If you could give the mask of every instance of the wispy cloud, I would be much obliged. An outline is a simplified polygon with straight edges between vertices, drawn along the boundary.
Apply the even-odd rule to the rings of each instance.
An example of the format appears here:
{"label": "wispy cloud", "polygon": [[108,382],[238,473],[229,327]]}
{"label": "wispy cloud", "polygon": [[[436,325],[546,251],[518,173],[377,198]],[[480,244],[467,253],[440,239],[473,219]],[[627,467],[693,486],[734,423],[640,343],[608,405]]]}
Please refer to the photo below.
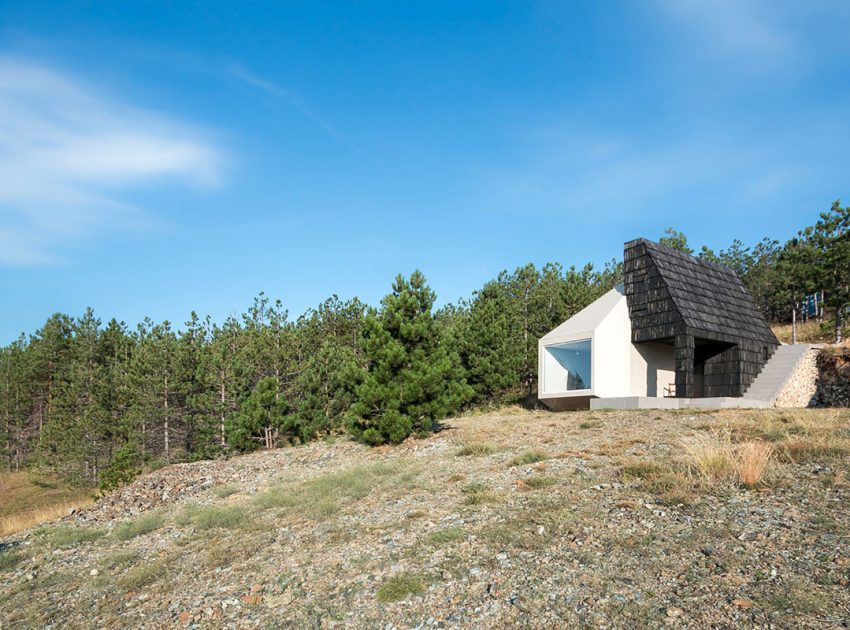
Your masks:
{"label": "wispy cloud", "polygon": [[227,73],[233,78],[247,85],[260,91],[273,98],[281,100],[317,125],[334,138],[338,138],[339,134],[333,125],[315,111],[297,91],[281,86],[274,82],[258,76],[237,63],[227,65]]}
{"label": "wispy cloud", "polygon": [[745,53],[751,55],[773,55],[789,53],[796,48],[797,42],[792,31],[780,22],[775,3],[762,0],[661,0],[660,4],[667,12],[689,30],[692,42],[694,33],[700,36],[696,44],[705,46],[717,53]]}
{"label": "wispy cloud", "polygon": [[569,127],[551,132],[549,141],[539,141],[502,167],[486,173],[479,185],[482,207],[502,207],[509,211],[532,211],[548,220],[554,217],[570,217],[573,224],[600,226],[631,220],[657,218],[672,221],[683,212],[700,216],[703,210],[719,221],[733,221],[742,211],[752,215],[770,213],[775,204],[799,202],[800,209],[811,210],[828,201],[844,188],[842,151],[846,132],[831,138],[827,130],[816,132],[798,122],[788,122],[793,129],[769,142],[760,134],[709,126],[702,131],[655,138],[635,134],[615,136],[600,129]]}
{"label": "wispy cloud", "polygon": [[733,74],[783,76],[804,70],[819,59],[823,60],[825,50],[847,48],[845,34],[850,18],[850,5],[844,0],[812,0],[808,2],[778,2],[774,0],[656,0],[657,17],[671,21],[678,36],[676,47],[680,55],[693,61],[693,56],[717,62],[724,71]]}
{"label": "wispy cloud", "polygon": [[220,182],[220,155],[200,130],[161,114],[127,104],[99,92],[78,79],[36,61],[0,55],[0,265],[35,265],[59,260],[59,244],[82,240],[107,230],[128,229],[147,220],[150,212],[127,200],[137,187],[172,181],[202,187],[214,186]]}

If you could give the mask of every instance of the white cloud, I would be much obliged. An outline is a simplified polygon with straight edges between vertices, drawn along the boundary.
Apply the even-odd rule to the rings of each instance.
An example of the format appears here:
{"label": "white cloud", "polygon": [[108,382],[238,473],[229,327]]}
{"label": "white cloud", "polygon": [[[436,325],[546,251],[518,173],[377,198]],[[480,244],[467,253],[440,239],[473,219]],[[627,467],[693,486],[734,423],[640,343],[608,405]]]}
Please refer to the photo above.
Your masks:
{"label": "white cloud", "polygon": [[220,156],[201,131],[186,124],[104,95],[72,77],[31,60],[0,55],[0,265],[35,265],[57,260],[59,246],[110,230],[129,229],[151,219],[147,213],[128,200],[133,189],[167,181],[206,188],[220,182]]}
{"label": "white cloud", "polygon": [[325,118],[318,114],[314,110],[299,93],[295,91],[258,76],[238,64],[230,64],[227,68],[228,75],[251,87],[259,90],[269,96],[283,101],[309,119],[333,137],[338,139],[339,133]]}
{"label": "white cloud", "polygon": [[781,24],[776,3],[759,0],[662,0],[661,4],[667,12],[690,30],[701,35],[700,44],[720,53],[743,53],[753,55],[772,55],[789,53],[798,45],[791,30]]}
{"label": "white cloud", "polygon": [[780,2],[776,0],[656,0],[660,18],[671,22],[677,35],[675,57],[697,62],[704,61],[715,62],[724,73],[781,77],[803,73],[813,65],[828,61],[832,53],[846,54],[847,46],[845,34],[850,18],[850,5],[844,0],[810,0],[806,2]]}

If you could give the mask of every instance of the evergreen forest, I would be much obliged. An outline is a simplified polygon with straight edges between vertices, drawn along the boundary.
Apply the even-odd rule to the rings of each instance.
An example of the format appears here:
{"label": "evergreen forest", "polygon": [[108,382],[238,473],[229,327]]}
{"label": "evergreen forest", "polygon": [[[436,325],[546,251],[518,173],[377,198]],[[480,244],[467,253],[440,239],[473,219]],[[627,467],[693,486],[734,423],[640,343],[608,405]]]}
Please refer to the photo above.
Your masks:
{"label": "evergreen forest", "polygon": [[[145,319],[134,328],[114,319],[103,320],[90,309],[78,315],[52,314],[39,329],[0,348],[0,455],[8,470],[40,469],[81,485],[107,490],[126,482],[142,471],[176,462],[216,457],[307,442],[345,433],[369,445],[396,443],[437,430],[439,420],[468,408],[511,403],[534,404],[538,338],[621,282],[621,264],[614,260],[600,269],[550,263],[504,271],[464,300],[436,308],[436,295],[421,272],[397,276],[379,305],[332,297],[298,317],[291,317],[283,303],[260,293],[243,315],[216,322],[192,312],[182,325]],[[727,248],[716,252],[704,247],[695,255],[731,267],[742,279],[768,320],[777,323],[794,320],[806,295],[824,292],[824,328],[839,342],[850,304],[850,209],[837,203],[784,244],[767,238],[751,245],[735,240]],[[670,228],[658,241],[695,254],[685,235]]]}

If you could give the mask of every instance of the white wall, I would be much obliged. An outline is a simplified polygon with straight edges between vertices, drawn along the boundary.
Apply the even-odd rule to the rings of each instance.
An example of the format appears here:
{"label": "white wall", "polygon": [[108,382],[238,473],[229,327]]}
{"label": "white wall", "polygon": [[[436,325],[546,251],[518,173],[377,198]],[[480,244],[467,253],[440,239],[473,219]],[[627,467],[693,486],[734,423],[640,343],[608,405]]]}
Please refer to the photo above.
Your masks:
{"label": "white wall", "polygon": [[665,388],[671,383],[675,383],[675,361],[674,346],[665,344],[649,342],[632,345],[631,356],[631,378],[630,395],[637,396],[663,397]]}
{"label": "white wall", "polygon": [[625,297],[621,298],[594,330],[592,363],[593,379],[593,395],[599,397],[609,397],[622,396],[629,391],[630,381],[631,326]]}
{"label": "white wall", "polygon": [[543,350],[543,385],[542,394],[553,393],[562,393],[565,389],[565,384],[567,376],[566,371],[549,351]]}
{"label": "white wall", "polygon": [[[568,398],[607,397],[639,396],[662,397],[664,388],[675,381],[675,361],[673,345],[646,343],[635,345],[631,343],[631,326],[626,299],[619,288],[611,291],[541,339],[538,346],[538,394],[541,399],[562,401]],[[564,392],[565,370],[545,348],[580,339],[591,339],[591,390]]]}

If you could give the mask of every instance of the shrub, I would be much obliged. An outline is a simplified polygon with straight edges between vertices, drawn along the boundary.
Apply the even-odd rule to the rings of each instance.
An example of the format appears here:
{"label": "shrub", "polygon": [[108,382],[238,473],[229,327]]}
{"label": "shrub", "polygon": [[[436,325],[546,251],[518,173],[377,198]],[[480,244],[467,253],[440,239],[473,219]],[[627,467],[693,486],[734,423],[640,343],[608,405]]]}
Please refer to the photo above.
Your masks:
{"label": "shrub", "polygon": [[123,524],[116,527],[113,533],[115,538],[122,541],[126,541],[141,535],[149,533],[161,527],[164,521],[162,515],[158,513],[149,513],[149,514],[141,516],[134,520]]}
{"label": "shrub", "polygon": [[410,595],[414,595],[422,593],[425,589],[423,582],[418,576],[406,573],[403,573],[390,578],[377,590],[377,597],[379,601],[386,603],[401,601]]}

